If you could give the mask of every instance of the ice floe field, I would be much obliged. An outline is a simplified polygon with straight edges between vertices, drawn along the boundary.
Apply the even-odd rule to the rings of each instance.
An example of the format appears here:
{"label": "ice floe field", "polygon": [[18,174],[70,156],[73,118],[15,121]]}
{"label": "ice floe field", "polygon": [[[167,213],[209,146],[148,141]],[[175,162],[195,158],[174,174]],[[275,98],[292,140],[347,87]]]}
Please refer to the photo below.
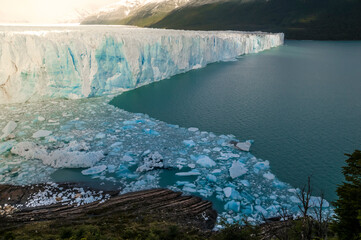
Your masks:
{"label": "ice floe field", "polygon": [[[290,214],[297,215],[299,211],[298,189],[278,180],[271,171],[270,162],[259,159],[249,152],[252,141],[240,143],[233,135],[216,135],[210,132],[201,132],[195,127],[187,129],[160,121],[143,114],[130,113],[110,105],[111,93],[119,93],[125,89],[131,89],[215,62],[230,60],[242,54],[254,53],[283,44],[283,34],[228,32],[207,32],[175,31],[108,27],[104,29],[98,26],[90,31],[87,27],[64,29],[35,28],[28,30],[21,27],[13,29],[2,27],[0,54],[0,131],[0,184],[25,185],[50,182],[51,187],[32,196],[25,206],[37,206],[57,202],[82,204],[99,200],[104,201],[108,198],[99,192],[88,192],[79,188],[77,192],[62,192],[54,182],[80,182],[106,189],[120,189],[121,193],[163,187],[189,194],[198,195],[213,202],[221,217],[229,222],[244,221],[254,222],[278,215],[280,209],[287,209]],[[317,208],[320,204],[319,197],[311,197],[311,205]],[[323,205],[328,210],[329,205],[326,201]]]}
{"label": "ice floe field", "polygon": [[[165,187],[188,194],[196,194],[208,199],[217,201],[223,208],[220,216],[227,218],[229,222],[238,221],[245,217],[249,221],[275,216],[281,208],[286,208],[293,214],[297,215],[299,201],[296,195],[297,189],[279,180],[272,174],[269,162],[257,158],[249,152],[240,150],[231,141],[238,142],[232,135],[218,135],[208,132],[201,132],[196,128],[187,129],[150,118],[146,115],[127,112],[108,104],[109,96],[78,100],[55,100],[22,104],[0,105],[0,128],[4,130],[3,140],[0,144],[0,183],[22,185],[67,180],[53,177],[56,171],[63,171],[63,168],[76,168],[75,178],[90,182],[96,180],[100,185],[118,187],[122,193],[152,188]],[[67,194],[49,194],[51,200],[45,199],[43,205]],[[319,207],[319,198],[312,197],[311,204]],[[330,207],[325,202],[324,207]],[[29,204],[37,200],[32,199]]]}

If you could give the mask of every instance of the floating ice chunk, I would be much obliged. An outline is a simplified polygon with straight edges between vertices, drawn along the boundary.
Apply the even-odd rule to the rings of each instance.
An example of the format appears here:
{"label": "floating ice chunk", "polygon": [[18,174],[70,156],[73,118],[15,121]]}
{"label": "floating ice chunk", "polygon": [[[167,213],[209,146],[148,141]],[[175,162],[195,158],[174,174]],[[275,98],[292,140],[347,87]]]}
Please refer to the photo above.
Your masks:
{"label": "floating ice chunk", "polygon": [[255,208],[254,209],[262,215],[265,216],[269,215],[268,214],[268,213],[262,206],[258,205],[257,205],[253,207]]}
{"label": "floating ice chunk", "polygon": [[212,159],[207,156],[203,155],[199,155],[198,157],[195,157],[196,161],[196,163],[202,166],[203,167],[209,168],[212,167],[216,166],[216,164]]}
{"label": "floating ice chunk", "polygon": [[221,152],[221,157],[217,158],[218,159],[223,160],[227,160],[231,158],[239,158],[240,156],[239,154],[229,153],[225,153]]}
{"label": "floating ice chunk", "polygon": [[192,132],[196,132],[200,130],[199,129],[194,127],[190,127],[189,129],[188,127],[188,131]]}
{"label": "floating ice chunk", "polygon": [[93,175],[98,174],[104,172],[107,168],[107,166],[103,165],[99,165],[101,166],[96,166],[82,171],[81,173],[84,175]]}
{"label": "floating ice chunk", "polygon": [[249,140],[245,142],[240,142],[236,144],[236,147],[241,150],[244,151],[249,152],[250,150],[251,144],[252,146],[252,141]]}
{"label": "floating ice chunk", "polygon": [[175,175],[180,176],[197,176],[202,174],[197,170],[191,170],[193,171],[185,172],[180,172],[175,174]]}
{"label": "floating ice chunk", "polygon": [[[310,196],[312,197],[310,197],[309,206],[312,207],[320,207],[321,205],[321,199],[322,201],[321,197]],[[330,206],[328,201],[324,199],[323,198],[322,207],[324,208],[328,208]]]}
{"label": "floating ice chunk", "polygon": [[94,152],[72,151],[67,148],[59,149],[52,152],[48,153],[46,147],[37,145],[37,144],[30,142],[21,142],[12,148],[11,152],[27,159],[37,159],[42,160],[45,165],[51,166],[55,168],[85,168],[94,166],[97,162],[101,160],[104,156],[102,151]]}
{"label": "floating ice chunk", "polygon": [[193,169],[197,166],[194,164],[188,164],[188,167],[192,169]]}
{"label": "floating ice chunk", "polygon": [[178,186],[183,186],[187,184],[189,184],[189,182],[187,181],[177,181],[176,184]]}
{"label": "floating ice chunk", "polygon": [[197,192],[197,190],[193,188],[188,186],[184,186],[182,190],[185,192],[188,192],[193,193]]}
{"label": "floating ice chunk", "polygon": [[13,147],[16,142],[14,141],[5,141],[7,142],[0,143],[0,155],[8,151]]}
{"label": "floating ice chunk", "polygon": [[3,134],[0,138],[0,140],[7,138],[12,132],[16,129],[17,125],[14,121],[9,121],[6,126],[2,129]]}
{"label": "floating ice chunk", "polygon": [[120,165],[116,173],[117,175],[117,177],[122,178],[136,179],[138,176],[138,175],[131,172],[126,166],[122,165]]}
{"label": "floating ice chunk", "polygon": [[47,141],[50,143],[51,142],[57,142],[57,139],[55,137],[51,136],[48,138],[47,137]]}
{"label": "floating ice chunk", "polygon": [[136,172],[142,172],[151,171],[155,169],[159,169],[164,168],[164,164],[162,155],[161,155],[157,152],[153,152],[155,153],[150,153],[147,155],[143,157],[143,164],[137,168]]}
{"label": "floating ice chunk", "polygon": [[217,177],[211,174],[208,174],[206,177],[207,180],[211,182],[217,182]]}
{"label": "floating ice chunk", "polygon": [[55,168],[85,168],[94,166],[99,161],[104,158],[103,152],[102,151],[92,152],[84,152],[76,151],[70,152],[66,150],[56,150],[52,152],[48,155],[48,156],[42,159],[43,163],[47,165],[51,166]]}
{"label": "floating ice chunk", "polygon": [[184,144],[188,147],[192,147],[196,145],[194,141],[192,140],[184,140],[183,143]]}
{"label": "floating ice chunk", "polygon": [[222,171],[221,169],[216,169],[211,172],[213,175],[219,175],[223,172]]}
{"label": "floating ice chunk", "polygon": [[228,202],[227,202],[224,207],[225,210],[232,210],[234,212],[239,212],[240,210],[240,202],[232,200]]}
{"label": "floating ice chunk", "polygon": [[250,185],[249,181],[247,180],[241,180],[241,182],[245,187],[249,187]]}
{"label": "floating ice chunk", "polygon": [[11,149],[11,152],[14,154],[18,155],[27,159],[39,159],[41,160],[47,157],[48,155],[46,147],[40,146],[32,142],[21,142],[19,143]]}
{"label": "floating ice chunk", "polygon": [[95,137],[95,139],[102,139],[106,137],[107,136],[103,133],[98,133]]}
{"label": "floating ice chunk", "polygon": [[269,172],[268,172],[264,174],[263,173],[263,177],[269,180],[271,180],[275,179],[275,175]]}
{"label": "floating ice chunk", "polygon": [[122,159],[122,160],[126,162],[130,162],[134,160],[133,159],[132,157],[128,155],[124,155]]}
{"label": "floating ice chunk", "polygon": [[240,193],[236,190],[232,188],[232,190],[230,198],[234,200],[242,199],[241,198],[241,197]]}
{"label": "floating ice chunk", "polygon": [[273,186],[277,188],[282,189],[286,187],[286,184],[276,179],[273,181]]}
{"label": "floating ice chunk", "polygon": [[233,189],[231,187],[227,187],[223,189],[223,191],[226,197],[229,198],[231,196],[232,192]]}
{"label": "floating ice chunk", "polygon": [[124,130],[128,130],[133,129],[136,127],[132,125],[126,125],[128,126],[123,126],[122,129]]}
{"label": "floating ice chunk", "polygon": [[52,134],[52,131],[44,130],[40,130],[36,132],[32,135],[33,138],[37,138],[46,137]]}
{"label": "floating ice chunk", "polygon": [[257,173],[261,170],[266,170],[270,168],[269,163],[269,161],[265,160],[267,161],[262,162],[258,162],[255,164],[254,165],[254,172]]}
{"label": "floating ice chunk", "polygon": [[143,129],[143,133],[144,132],[149,135],[158,136],[160,135],[159,132],[156,131],[151,129]]}
{"label": "floating ice chunk", "polygon": [[116,169],[116,166],[114,165],[108,165],[107,167],[107,171],[110,173],[114,173]]}
{"label": "floating ice chunk", "polygon": [[301,202],[299,198],[295,196],[291,196],[290,199],[293,203],[301,203]]}
{"label": "floating ice chunk", "polygon": [[38,116],[37,120],[43,122],[41,121],[45,121],[45,118],[41,116]]}
{"label": "floating ice chunk", "polygon": [[234,161],[232,164],[231,168],[229,169],[230,175],[233,179],[243,175],[247,173],[248,171],[248,169],[244,166],[246,165],[238,161]]}
{"label": "floating ice chunk", "polygon": [[214,147],[212,150],[212,151],[219,152],[223,149],[219,147]]}

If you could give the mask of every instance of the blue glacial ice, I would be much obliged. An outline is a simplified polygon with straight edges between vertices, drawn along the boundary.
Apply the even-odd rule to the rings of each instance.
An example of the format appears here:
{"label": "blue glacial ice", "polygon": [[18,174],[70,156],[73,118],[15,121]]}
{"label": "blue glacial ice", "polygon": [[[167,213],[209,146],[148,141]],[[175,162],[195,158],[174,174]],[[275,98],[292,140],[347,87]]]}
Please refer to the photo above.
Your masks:
{"label": "blue glacial ice", "polygon": [[145,29],[126,26],[100,26],[42,27],[0,26],[0,104],[40,100],[52,98],[69,98],[73,99],[118,93],[173,76],[190,70],[199,68],[214,62],[232,60],[243,54],[254,53],[283,44],[283,34],[237,32],[228,31],[210,32],[151,29]]}
{"label": "blue glacial ice", "polygon": [[[0,184],[28,184],[61,181],[68,181],[67,177],[60,179],[56,172],[71,168],[80,180],[99,181],[100,185],[115,184],[123,193],[152,188],[165,187],[188,194],[195,194],[215,202],[221,217],[225,217],[228,222],[241,221],[258,221],[276,215],[279,209],[287,208],[291,214],[297,215],[299,211],[298,189],[280,181],[271,171],[269,162],[257,158],[249,152],[252,141],[241,143],[232,135],[218,135],[195,128],[184,128],[159,121],[144,114],[132,114],[109,105],[110,95],[134,88],[219,61],[231,60],[243,54],[254,53],[283,44],[283,34],[232,32],[209,32],[181,31],[108,26],[57,27],[34,27],[30,28],[1,26],[0,31],[0,126],[2,132],[0,139]],[[319,197],[312,197],[311,202],[316,208],[321,205]],[[329,202],[323,202],[323,208],[330,209]]]}
{"label": "blue glacial ice", "polygon": [[[196,129],[191,130],[161,122],[142,114],[133,114],[109,105],[109,97],[74,100],[55,99],[48,102],[31,102],[23,104],[14,104],[0,105],[0,129],[6,126],[9,121],[16,120],[17,126],[12,133],[14,137],[0,142],[1,149],[0,158],[0,184],[26,184],[67,180],[53,177],[54,173],[64,168],[79,168],[77,175],[83,182],[85,177],[103,184],[116,184],[123,193],[127,192],[152,188],[165,187],[188,194],[195,194],[215,202],[221,216],[229,222],[246,220],[261,221],[263,217],[274,217],[281,208],[286,208],[294,215],[299,214],[299,200],[296,194],[300,191],[281,181],[271,172],[270,163],[255,157],[249,152],[241,151],[233,143],[238,141],[231,135],[218,135]],[[32,138],[39,129],[53,132],[48,137]],[[316,208],[320,206],[320,198],[312,196],[311,203]],[[155,136],[143,130],[150,128],[160,134]],[[326,200],[322,205],[325,210],[332,209]],[[43,116],[45,121],[37,121],[38,116]],[[130,125],[133,128],[123,128]]]}

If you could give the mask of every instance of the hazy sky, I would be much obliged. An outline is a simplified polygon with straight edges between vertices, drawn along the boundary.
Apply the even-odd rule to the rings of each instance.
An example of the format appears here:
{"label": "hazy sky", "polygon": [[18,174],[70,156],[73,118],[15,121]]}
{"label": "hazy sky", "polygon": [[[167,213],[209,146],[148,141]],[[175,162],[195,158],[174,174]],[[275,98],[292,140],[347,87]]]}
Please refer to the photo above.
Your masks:
{"label": "hazy sky", "polygon": [[77,16],[77,10],[82,12],[85,10],[89,11],[94,10],[115,2],[120,0],[0,0],[0,23],[24,22],[37,23],[56,23],[61,20],[69,18],[73,18]]}

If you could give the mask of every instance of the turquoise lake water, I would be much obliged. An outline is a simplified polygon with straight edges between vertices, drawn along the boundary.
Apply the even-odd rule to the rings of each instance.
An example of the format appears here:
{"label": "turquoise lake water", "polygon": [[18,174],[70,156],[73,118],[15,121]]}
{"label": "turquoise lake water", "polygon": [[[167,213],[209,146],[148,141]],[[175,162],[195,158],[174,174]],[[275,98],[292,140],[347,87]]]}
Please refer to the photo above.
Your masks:
{"label": "turquoise lake water", "polygon": [[183,74],[124,93],[110,103],[131,112],[140,112],[172,124],[177,124],[184,127],[194,127],[219,134],[233,134],[240,140],[252,139],[256,141],[250,150],[258,158],[271,161],[271,170],[281,180],[298,187],[304,186],[308,176],[312,176],[313,194],[317,195],[323,190],[328,200],[336,200],[336,188],[343,180],[341,169],[346,158],[343,153],[350,153],[357,149],[361,149],[361,42],[286,41],[284,46],[256,54],[244,56],[233,62],[212,64],[204,68]]}

